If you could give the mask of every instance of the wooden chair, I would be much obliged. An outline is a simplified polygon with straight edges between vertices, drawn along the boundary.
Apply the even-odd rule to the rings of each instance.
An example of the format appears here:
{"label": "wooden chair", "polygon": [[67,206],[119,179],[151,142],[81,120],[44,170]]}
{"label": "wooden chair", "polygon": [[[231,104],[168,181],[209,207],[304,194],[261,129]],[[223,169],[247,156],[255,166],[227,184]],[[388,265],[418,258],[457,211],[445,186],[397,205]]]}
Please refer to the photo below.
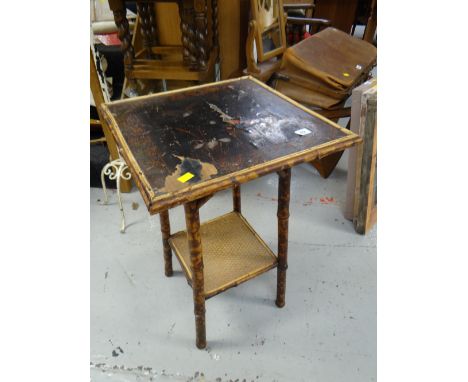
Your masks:
{"label": "wooden chair", "polygon": [[[272,28],[276,26],[272,24],[266,28],[265,26],[268,21],[266,18],[267,13],[261,11],[263,2],[260,0],[251,0],[251,10],[252,18],[249,23],[249,30],[246,45],[247,68],[245,72],[264,82],[268,81],[271,77],[281,67],[281,58],[287,47],[285,34],[286,24],[305,26],[317,25],[322,28],[331,24],[328,20],[303,17],[289,16],[283,11],[297,10],[301,9],[306,10],[313,8],[313,4],[293,4],[283,5],[281,0],[273,0],[273,10],[275,1],[278,5],[278,9],[282,10],[278,21],[279,33],[281,33],[281,42],[276,49],[266,52],[263,48],[261,35],[268,28]],[[256,58],[254,53],[256,51]]]}
{"label": "wooden chair", "polygon": [[[333,28],[327,28],[330,24],[329,20],[309,18],[290,17],[285,14],[282,0],[269,0],[270,7],[277,9],[278,20],[267,15],[272,13],[271,9],[265,10],[266,1],[260,0],[251,0],[252,19],[246,44],[247,66],[246,72],[264,82],[268,81],[271,86],[329,119],[336,121],[340,118],[350,117],[350,108],[344,106],[353,88],[366,80],[369,72],[375,62],[373,58],[374,51],[367,44]],[[286,47],[285,26],[290,23],[314,26],[319,30],[317,34],[291,47]],[[330,175],[341,157],[342,151],[312,162],[322,177],[326,178]],[[278,35],[276,43],[267,45],[264,42],[273,35]],[[348,65],[356,60],[355,68],[343,70],[343,64]],[[356,65],[361,57],[365,57],[365,65]],[[345,77],[337,79],[337,72]],[[339,44],[339,49],[335,48]]]}
{"label": "wooden chair", "polygon": [[[109,4],[114,16],[119,38],[122,42],[122,50],[124,55],[125,78],[130,81],[139,79],[182,80],[202,82],[214,80],[215,66],[219,58],[218,27],[218,9],[217,0],[211,0],[209,13],[207,0],[137,0],[138,17],[136,30],[141,30],[143,48],[135,52],[126,15],[125,0],[109,0]],[[158,27],[156,23],[155,2],[173,2],[178,4],[182,39],[179,46],[163,46],[158,43]],[[211,18],[210,23],[207,19],[210,12]]]}
{"label": "wooden chair", "polygon": [[[284,0],[283,8],[286,13],[288,18],[288,22],[286,24],[286,30],[287,42],[288,46],[293,45],[298,42],[305,38],[312,32],[311,27],[307,28],[307,26],[302,22],[306,18],[312,18],[313,12],[314,6],[315,8],[314,0],[309,0],[307,3],[303,0]],[[295,23],[294,24],[293,19],[300,20],[299,22]]]}

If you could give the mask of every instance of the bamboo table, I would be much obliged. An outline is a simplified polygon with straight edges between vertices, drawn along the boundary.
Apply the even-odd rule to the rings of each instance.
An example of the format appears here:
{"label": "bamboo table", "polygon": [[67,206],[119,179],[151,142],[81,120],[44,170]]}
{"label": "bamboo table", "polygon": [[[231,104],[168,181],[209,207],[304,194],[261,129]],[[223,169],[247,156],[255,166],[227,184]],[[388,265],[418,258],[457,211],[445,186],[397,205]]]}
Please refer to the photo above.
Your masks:
{"label": "bamboo table", "polygon": [[[206,348],[205,311],[205,300],[215,295],[276,267],[277,271],[277,290],[276,305],[283,308],[285,300],[291,167],[304,162],[314,160],[352,146],[361,140],[357,135],[307,109],[251,77],[236,79],[109,103],[101,107],[116,139],[121,154],[125,159],[150,213],[160,215],[166,277],[172,275],[172,252],[174,252],[193,291],[196,328],[196,344],[198,348]],[[276,171],[279,176],[278,205],[278,255],[273,253],[241,214],[240,184]],[[233,212],[200,225],[199,209],[216,191],[233,188]],[[171,234],[168,209],[184,203],[187,231]]]}

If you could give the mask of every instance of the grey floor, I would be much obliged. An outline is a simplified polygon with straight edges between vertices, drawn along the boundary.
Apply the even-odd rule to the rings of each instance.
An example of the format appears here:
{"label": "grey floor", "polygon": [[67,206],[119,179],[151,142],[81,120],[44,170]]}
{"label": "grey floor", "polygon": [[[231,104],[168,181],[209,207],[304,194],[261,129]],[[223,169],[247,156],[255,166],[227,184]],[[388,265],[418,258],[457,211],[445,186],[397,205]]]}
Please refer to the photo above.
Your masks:
{"label": "grey floor", "polygon": [[[100,205],[102,189],[91,189],[91,381],[98,381],[335,381],[376,381],[376,228],[366,236],[356,234],[351,223],[343,218],[346,188],[347,158],[346,153],[329,179],[323,180],[312,166],[305,164],[292,169],[289,246],[289,267],[287,275],[286,305],[282,310],[275,307],[276,271],[272,271],[208,300],[206,317],[208,346],[206,350],[198,350],[194,343],[195,332],[191,289],[187,284],[178,264],[174,259],[175,276],[171,278],[165,278],[158,216],[150,217],[138,192],[123,195],[128,225],[126,234],[119,233],[119,214],[114,191],[107,206]],[[269,175],[242,186],[242,201],[243,213],[272,249],[276,251],[276,215],[277,175]],[[201,219],[206,220],[231,210],[231,193],[227,191],[216,195],[201,210]],[[171,221],[173,232],[184,229],[183,208],[171,209]]]}

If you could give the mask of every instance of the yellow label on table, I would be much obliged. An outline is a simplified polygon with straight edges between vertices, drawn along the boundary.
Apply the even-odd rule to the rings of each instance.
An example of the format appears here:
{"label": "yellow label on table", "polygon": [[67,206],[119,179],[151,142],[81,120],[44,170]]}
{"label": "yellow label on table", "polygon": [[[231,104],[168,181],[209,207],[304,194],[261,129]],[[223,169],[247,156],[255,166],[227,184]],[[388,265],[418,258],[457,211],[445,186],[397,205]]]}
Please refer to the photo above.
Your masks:
{"label": "yellow label on table", "polygon": [[179,182],[184,183],[193,178],[195,175],[189,172],[187,172],[178,178],[177,179]]}
{"label": "yellow label on table", "polygon": [[350,76],[350,74],[346,72],[345,73],[344,71],[343,76],[348,77]]}

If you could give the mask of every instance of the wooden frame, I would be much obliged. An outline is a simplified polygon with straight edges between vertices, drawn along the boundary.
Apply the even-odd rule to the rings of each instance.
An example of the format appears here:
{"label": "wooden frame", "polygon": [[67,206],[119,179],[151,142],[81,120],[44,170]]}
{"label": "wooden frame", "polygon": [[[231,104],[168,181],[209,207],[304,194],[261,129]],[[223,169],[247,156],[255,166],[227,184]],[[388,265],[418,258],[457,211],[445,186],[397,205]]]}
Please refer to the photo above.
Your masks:
{"label": "wooden frame", "polygon": [[[280,34],[280,38],[281,46],[277,48],[266,53],[264,51],[262,37],[263,33],[269,30],[262,29],[262,25],[260,25],[257,21],[255,31],[255,39],[257,50],[257,56],[259,62],[263,62],[268,60],[274,57],[282,54],[287,47],[286,44],[284,12],[282,5],[282,1],[278,0],[271,0],[273,5],[275,3],[278,8],[278,21],[272,26],[278,28]],[[251,0],[251,7],[252,17],[255,21],[260,19],[259,11],[258,11],[260,3],[258,2],[261,0]],[[272,29],[271,25],[269,29]]]}
{"label": "wooden frame", "polygon": [[367,112],[364,133],[364,143],[357,148],[358,154],[358,158],[362,158],[357,167],[356,176],[356,196],[354,208],[354,213],[355,217],[353,221],[355,229],[359,234],[366,234],[372,226],[376,223],[377,217],[376,173],[377,159],[377,130],[376,125],[377,103],[377,95],[373,92],[367,100]]}

